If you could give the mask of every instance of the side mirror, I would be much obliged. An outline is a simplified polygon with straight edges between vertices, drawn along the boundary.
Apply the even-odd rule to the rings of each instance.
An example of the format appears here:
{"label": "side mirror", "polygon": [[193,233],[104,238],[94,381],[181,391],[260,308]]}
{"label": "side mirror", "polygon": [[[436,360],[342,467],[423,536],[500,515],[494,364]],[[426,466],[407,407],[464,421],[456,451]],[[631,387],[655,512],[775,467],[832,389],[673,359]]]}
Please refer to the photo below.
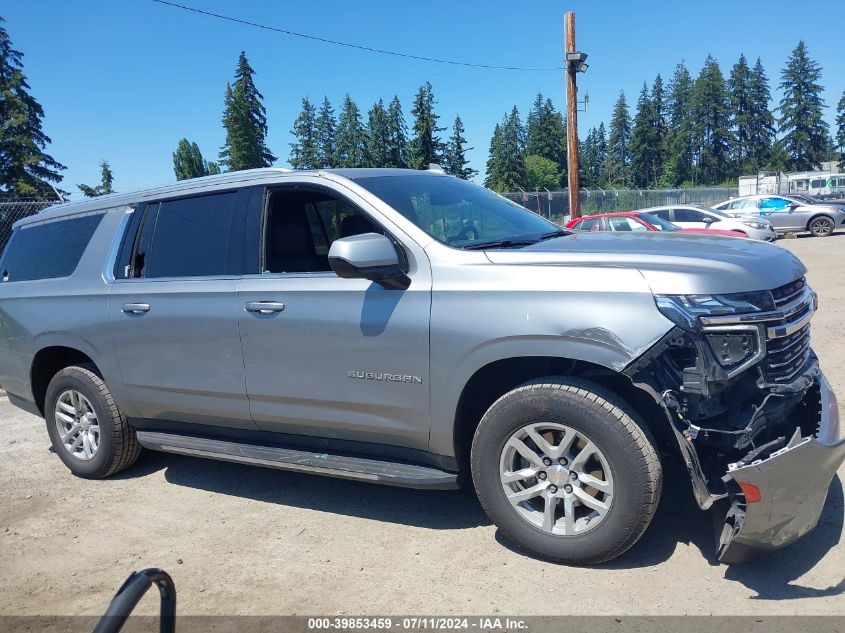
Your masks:
{"label": "side mirror", "polygon": [[704,216],[703,222],[708,225],[718,221],[716,220],[718,219],[711,217],[713,216]]}
{"label": "side mirror", "polygon": [[371,280],[387,288],[396,289],[406,289],[410,284],[410,280],[401,269],[398,255],[392,241],[384,235],[373,233],[368,233],[339,239],[332,243],[328,256],[330,267],[341,278],[362,278]]}

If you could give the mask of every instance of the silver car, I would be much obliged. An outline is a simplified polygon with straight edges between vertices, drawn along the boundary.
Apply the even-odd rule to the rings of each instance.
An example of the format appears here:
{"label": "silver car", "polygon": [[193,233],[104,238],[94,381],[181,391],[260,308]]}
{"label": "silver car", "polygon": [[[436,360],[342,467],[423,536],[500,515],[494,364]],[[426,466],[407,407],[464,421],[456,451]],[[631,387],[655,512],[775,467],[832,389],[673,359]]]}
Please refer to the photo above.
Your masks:
{"label": "silver car", "polygon": [[564,563],[596,563],[615,558],[637,542],[655,515],[667,460],[687,471],[697,505],[722,512],[724,526],[717,544],[719,560],[731,562],[786,545],[810,531],[818,521],[832,477],[845,458],[845,428],[840,426],[835,399],[809,343],[816,300],[800,261],[784,249],[749,240],[676,233],[570,233],[484,188],[443,174],[405,170],[292,171],[267,169],[210,176],[131,194],[118,194],[57,206],[17,222],[0,264],[0,381],[12,403],[44,419],[55,454],[77,476],[99,480],[131,467],[143,448],[404,487],[446,489],[471,481],[486,512],[507,538],[537,556]]}
{"label": "silver car", "polygon": [[659,217],[683,228],[701,228],[739,232],[751,239],[766,241],[775,241],[778,236],[771,223],[766,218],[738,218],[722,211],[704,206],[676,204],[637,210],[636,213],[645,213]]}
{"label": "silver car", "polygon": [[825,204],[809,204],[803,200],[785,195],[753,195],[733,198],[717,205],[712,208],[743,218],[763,218],[768,219],[778,233],[799,232],[809,231],[812,235],[821,237],[830,235],[845,224],[845,211],[835,205]]}

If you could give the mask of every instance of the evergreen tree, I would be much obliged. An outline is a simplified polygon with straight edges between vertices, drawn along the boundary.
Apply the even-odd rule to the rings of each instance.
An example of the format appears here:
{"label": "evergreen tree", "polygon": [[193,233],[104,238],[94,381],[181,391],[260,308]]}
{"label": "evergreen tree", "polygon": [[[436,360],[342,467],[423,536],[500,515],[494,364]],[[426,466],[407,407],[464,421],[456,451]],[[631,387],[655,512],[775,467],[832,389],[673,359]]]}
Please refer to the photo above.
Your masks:
{"label": "evergreen tree", "polygon": [[724,78],[717,62],[712,56],[708,55],[703,67],[693,86],[690,102],[692,129],[694,167],[693,180],[698,183],[709,184],[718,184],[735,175],[730,162],[730,111]]}
{"label": "evergreen tree", "polygon": [[607,185],[608,180],[606,172],[606,168],[608,156],[608,146],[606,130],[603,122],[601,122],[595,132],[595,143],[596,181],[593,186],[603,187]]}
{"label": "evergreen tree", "polygon": [[631,132],[631,119],[623,90],[614,105],[610,127],[606,167],[607,181],[619,187],[628,187],[630,180],[630,168],[631,156],[630,152]]}
{"label": "evergreen tree", "polygon": [[331,168],[335,166],[334,160],[336,148],[336,122],[333,109],[330,102],[325,96],[323,102],[316,120],[317,146],[317,168]]}
{"label": "evergreen tree", "polygon": [[459,178],[466,180],[472,179],[478,172],[468,166],[469,162],[465,153],[474,149],[466,147],[466,140],[463,135],[465,131],[463,123],[460,116],[456,116],[453,126],[452,133],[446,145],[445,163],[444,168],[446,172]]}
{"label": "evergreen tree", "polygon": [[103,160],[100,162],[101,172],[101,183],[96,186],[91,186],[82,184],[76,185],[85,197],[96,197],[108,194],[114,193],[113,185],[114,179],[113,174],[107,161]]}
{"label": "evergreen tree", "polygon": [[656,133],[656,143],[657,149],[655,159],[655,171],[656,177],[654,183],[655,184],[662,179],[669,150],[669,135],[667,119],[667,103],[666,94],[662,78],[659,73],[653,82],[651,92],[651,101],[654,120],[654,125]]}
{"label": "evergreen tree", "polygon": [[580,179],[584,187],[589,188],[595,187],[597,179],[595,175],[596,171],[596,142],[595,138],[596,130],[594,127],[589,129],[585,139],[579,144],[580,170]]}
{"label": "evergreen tree", "polygon": [[524,160],[525,138],[525,131],[521,121],[517,107],[515,105],[509,114],[506,114],[501,123],[496,126],[491,142],[491,147],[487,165],[487,175],[485,179],[485,186],[499,192],[516,190],[525,183],[525,164]]}
{"label": "evergreen tree", "polygon": [[727,83],[732,136],[731,141],[731,153],[738,173],[744,173],[744,168],[747,163],[752,152],[751,144],[752,104],[753,97],[751,92],[752,84],[751,70],[744,55],[742,54],[732,68]]}
{"label": "evergreen tree", "polygon": [[524,162],[525,164],[525,175],[524,184],[527,189],[537,191],[541,189],[555,189],[560,182],[560,175],[557,164],[550,160],[542,156],[536,155],[526,155]]}
{"label": "evergreen tree", "polygon": [[821,77],[821,66],[809,57],[806,46],[802,39],[793,51],[781,75],[781,81],[779,85],[783,95],[779,107],[780,117],[778,122],[782,143],[789,156],[791,169],[798,171],[811,170],[820,166],[829,128],[822,116],[824,101],[822,97],[823,87],[818,83]]}
{"label": "evergreen tree", "polygon": [[394,96],[387,109],[388,122],[390,158],[388,166],[399,168],[408,168],[409,164],[409,146],[408,141],[407,128],[401,106],[398,96]]}
{"label": "evergreen tree", "polygon": [[839,151],[839,160],[838,167],[841,169],[845,169],[845,90],[838,103],[837,108],[837,116],[836,121],[837,129],[835,141]]}
{"label": "evergreen tree", "polygon": [[435,102],[431,83],[427,82],[419,89],[411,111],[414,117],[413,134],[410,147],[410,167],[416,169],[428,169],[429,164],[439,164],[443,162],[444,146],[438,134],[446,128],[437,127],[438,116],[434,111]]}
{"label": "evergreen tree", "polygon": [[312,169],[319,168],[319,148],[320,142],[316,119],[317,115],[315,107],[306,96],[302,101],[302,110],[295,120],[291,133],[296,141],[290,144],[291,148],[289,162],[294,169]]}
{"label": "evergreen tree", "polygon": [[255,72],[248,62],[245,52],[241,52],[236,70],[234,83],[227,86],[224,102],[223,124],[226,131],[226,141],[220,152],[220,162],[230,171],[270,166],[277,159],[266,146],[267,128],[266,112],[262,102],[263,96],[256,87],[253,79]]}
{"label": "evergreen tree", "polygon": [[748,147],[748,169],[756,171],[765,166],[771,155],[775,139],[775,119],[769,107],[771,97],[769,83],[759,56],[750,75],[749,88]]}
{"label": "evergreen tree", "polygon": [[558,172],[565,176],[566,162],[566,130],[563,115],[555,109],[550,99],[544,99],[542,94],[538,92],[532,108],[527,117],[525,154],[544,157],[554,163]]}
{"label": "evergreen tree", "polygon": [[672,187],[691,180],[692,176],[692,123],[690,113],[691,94],[693,82],[684,62],[682,60],[676,67],[669,85],[669,94],[667,107],[668,129],[668,154],[661,185]]}
{"label": "evergreen tree", "polygon": [[197,144],[189,142],[186,138],[182,138],[179,142],[176,151],[172,154],[173,160],[174,170],[177,180],[182,180],[200,177],[209,175],[219,173],[219,169],[216,163],[205,161]]}
{"label": "evergreen tree", "polygon": [[368,113],[368,124],[366,138],[366,153],[368,167],[388,167],[391,162],[391,144],[389,118],[382,99],[379,99]]}
{"label": "evergreen tree", "polygon": [[347,93],[344,99],[338,121],[336,133],[336,145],[334,162],[337,167],[354,168],[366,166],[366,133],[362,124],[359,108]]}
{"label": "evergreen tree", "polygon": [[660,139],[655,108],[644,81],[638,101],[631,134],[630,148],[631,160],[631,182],[638,188],[644,188],[652,186],[657,183],[660,154]]}
{"label": "evergreen tree", "polygon": [[42,130],[43,108],[29,92],[30,88],[23,72],[22,53],[12,48],[9,36],[2,24],[4,20],[0,16],[0,191],[10,192],[13,196],[22,197],[42,195],[46,191],[53,192],[50,183],[59,183],[62,179],[60,172],[64,167],[44,151],[51,141]]}

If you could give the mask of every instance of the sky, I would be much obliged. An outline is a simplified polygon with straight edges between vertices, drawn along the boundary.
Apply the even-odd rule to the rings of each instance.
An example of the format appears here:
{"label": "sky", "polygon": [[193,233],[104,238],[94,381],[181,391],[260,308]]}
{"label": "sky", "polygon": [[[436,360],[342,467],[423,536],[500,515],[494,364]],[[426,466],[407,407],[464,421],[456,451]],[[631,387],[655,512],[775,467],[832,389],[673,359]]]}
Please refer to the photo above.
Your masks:
{"label": "sky", "polygon": [[[128,191],[173,181],[172,153],[181,137],[197,142],[206,158],[214,161],[225,137],[221,122],[225,85],[232,80],[239,52],[246,50],[267,110],[270,148],[279,158],[276,166],[287,166],[292,125],[305,96],[318,103],[326,94],[337,109],[348,92],[365,113],[380,96],[387,101],[398,94],[410,127],[410,107],[418,87],[427,80],[432,82],[441,124],[449,127],[458,113],[465,123],[471,166],[483,173],[493,127],[514,104],[526,115],[538,91],[551,98],[559,109],[566,108],[563,71],[517,71],[462,67],[383,55],[297,38],[180,10],[147,0],[4,0],[0,9],[14,47],[24,53],[24,70],[34,95],[45,109],[44,131],[53,140],[47,151],[67,167],[61,187],[80,197],[75,183],[99,184],[99,160],[110,161],[117,191]],[[632,110],[644,80],[650,84],[659,72],[666,82],[682,58],[695,77],[708,53],[714,55],[726,77],[741,52],[753,63],[760,56],[778,101],[776,83],[790,53],[801,38],[823,70],[827,121],[833,126],[836,105],[845,88],[840,14],[829,1],[806,0],[797,7],[791,0],[695,1],[571,0],[567,2],[495,0],[403,2],[399,0],[271,0],[173,0],[182,4],[288,30],[404,53],[491,65],[530,67],[561,67],[563,56],[563,15],[568,9],[576,13],[576,48],[589,53],[589,71],[579,75],[579,99],[589,93],[589,111],[578,113],[580,135],[609,117],[614,102],[623,89]]]}

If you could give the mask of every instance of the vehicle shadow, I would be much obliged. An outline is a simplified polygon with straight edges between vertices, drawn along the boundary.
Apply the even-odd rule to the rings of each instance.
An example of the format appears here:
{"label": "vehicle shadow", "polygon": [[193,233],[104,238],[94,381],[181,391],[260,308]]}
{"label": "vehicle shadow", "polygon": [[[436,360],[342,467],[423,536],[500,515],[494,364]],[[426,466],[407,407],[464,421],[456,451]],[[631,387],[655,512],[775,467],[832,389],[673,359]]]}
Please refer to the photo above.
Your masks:
{"label": "vehicle shadow", "polygon": [[488,525],[490,522],[471,488],[444,491],[407,489],[273,469],[248,466],[198,458],[146,451],[137,464],[120,475],[129,478],[143,476],[163,469],[166,481],[171,484],[270,503],[432,529],[462,529]]}
{"label": "vehicle shadow", "polygon": [[[165,480],[172,484],[248,499],[423,528],[445,530],[472,528],[491,525],[471,486],[447,491],[431,491],[391,487],[312,475],[147,451],[135,465],[114,478],[136,478],[164,470]],[[843,486],[838,476],[833,479],[819,524],[811,534],[788,547],[750,563],[725,567],[725,579],[743,584],[757,593],[753,599],[774,600],[827,596],[845,593],[845,579],[824,590],[795,585],[791,582],[809,571],[838,543],[843,530]],[[599,566],[603,569],[630,569],[655,566],[670,559],[679,544],[694,545],[710,565],[717,567],[714,516],[700,510],[694,500],[685,467],[679,464],[666,464],[660,504],[651,525],[638,543],[620,557]],[[504,547],[521,555],[528,555],[497,531],[495,538]]]}

